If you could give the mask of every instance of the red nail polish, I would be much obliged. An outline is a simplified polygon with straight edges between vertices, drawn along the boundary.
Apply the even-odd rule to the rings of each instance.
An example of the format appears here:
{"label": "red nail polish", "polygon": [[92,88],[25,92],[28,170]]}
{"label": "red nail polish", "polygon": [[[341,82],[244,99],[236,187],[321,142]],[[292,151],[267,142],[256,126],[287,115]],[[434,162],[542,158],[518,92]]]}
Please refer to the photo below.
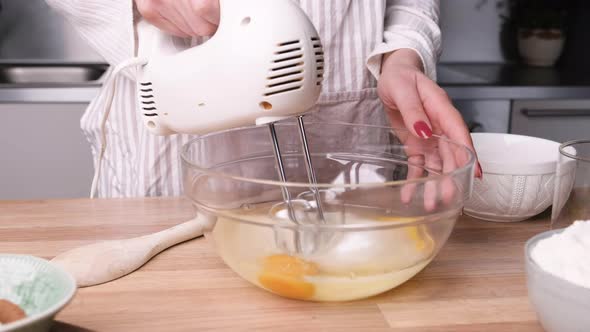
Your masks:
{"label": "red nail polish", "polygon": [[414,128],[417,134],[421,137],[426,139],[432,137],[432,131],[428,125],[423,121],[419,121],[414,124]]}
{"label": "red nail polish", "polygon": [[483,179],[483,171],[481,166],[479,162],[477,162],[476,169],[476,177],[480,179]]}

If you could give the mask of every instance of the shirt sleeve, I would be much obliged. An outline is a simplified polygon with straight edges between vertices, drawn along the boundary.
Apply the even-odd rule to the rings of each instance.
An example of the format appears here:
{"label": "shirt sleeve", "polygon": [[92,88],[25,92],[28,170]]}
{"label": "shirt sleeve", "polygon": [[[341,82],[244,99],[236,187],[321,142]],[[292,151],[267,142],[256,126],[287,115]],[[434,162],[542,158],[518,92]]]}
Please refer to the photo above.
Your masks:
{"label": "shirt sleeve", "polygon": [[69,23],[71,23],[85,41],[111,65],[116,65],[125,60],[129,59],[135,55],[135,35],[134,30],[135,14],[133,0],[45,0],[51,7],[64,16]]}
{"label": "shirt sleeve", "polygon": [[377,45],[367,59],[367,67],[374,77],[378,79],[381,71],[381,63],[383,55],[403,48],[411,49],[417,52],[421,59],[424,69],[425,74],[432,79],[436,79],[436,64],[441,52],[441,32],[439,26],[439,0],[423,0],[419,1],[411,0],[387,0],[384,25],[383,41]]}

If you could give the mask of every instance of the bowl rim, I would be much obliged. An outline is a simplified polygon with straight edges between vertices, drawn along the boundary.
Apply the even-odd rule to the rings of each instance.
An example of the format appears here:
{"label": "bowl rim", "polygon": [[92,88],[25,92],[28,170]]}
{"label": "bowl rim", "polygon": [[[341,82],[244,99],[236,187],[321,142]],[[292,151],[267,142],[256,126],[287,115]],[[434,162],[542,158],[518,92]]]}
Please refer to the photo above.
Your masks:
{"label": "bowl rim", "polygon": [[[452,177],[470,170],[474,174],[474,167],[476,159],[475,154],[470,148],[463,144],[439,135],[432,135],[433,138],[444,141],[460,148],[467,152],[468,159],[464,165],[446,173],[434,174],[421,178],[406,180],[401,180],[382,182],[370,182],[358,184],[341,184],[321,183],[313,184],[314,187],[320,189],[337,188],[341,189],[350,188],[373,188],[397,186],[402,186],[408,184],[423,183],[441,180],[450,176]],[[182,146],[180,155],[183,166],[193,168],[206,175],[218,177],[241,182],[256,184],[269,185],[277,187],[302,188],[310,188],[310,182],[283,182],[275,180],[264,180],[231,175],[223,172],[213,170],[199,166],[189,160],[187,156],[188,150],[196,141],[234,131],[241,131],[254,129],[262,126],[253,125],[223,130],[199,136],[190,140]],[[391,132],[404,132],[413,135],[410,131],[404,128],[400,128],[385,126],[331,122],[311,121],[305,125],[319,124],[323,125],[347,127],[360,127],[384,130]],[[295,123],[284,123],[276,123],[277,126],[295,125]],[[429,169],[423,166],[419,166],[425,169]]]}
{"label": "bowl rim", "polygon": [[[564,228],[560,228],[558,229],[554,229],[540,233],[534,236],[528,240],[525,244],[525,262],[527,266],[534,270],[535,273],[540,274],[549,279],[561,288],[574,288],[578,291],[585,292],[590,296],[590,288],[588,288],[578,285],[545,270],[540,267],[531,256],[531,250],[539,241],[560,233],[566,229]],[[528,275],[527,279],[531,277]],[[527,269],[527,274],[529,273]]]}
{"label": "bowl rim", "polygon": [[590,162],[590,157],[580,156],[574,155],[564,150],[568,147],[575,145],[583,144],[587,144],[590,145],[590,139],[580,139],[578,140],[573,140],[562,143],[559,147],[559,150],[560,154],[569,158],[577,161]]}
{"label": "bowl rim", "polygon": [[16,330],[16,329],[24,327],[32,323],[48,319],[54,316],[66,306],[73,298],[77,291],[77,288],[75,280],[72,275],[68,273],[61,267],[47,260],[33,255],[15,254],[0,254],[0,257],[26,258],[26,259],[38,262],[46,266],[49,265],[55,272],[66,280],[69,289],[68,289],[63,298],[55,303],[46,310],[36,314],[28,316],[23,319],[7,324],[1,326],[2,330],[7,332]]}
{"label": "bowl rim", "polygon": [[[522,163],[524,162],[500,161],[491,161],[483,159],[479,155],[479,160],[484,170],[484,174],[501,175],[529,175],[529,176],[550,174],[554,173],[557,166],[559,149],[561,143],[551,140],[539,137],[507,133],[489,133],[471,133],[471,137],[482,137],[501,136],[520,137],[545,142],[554,145],[556,149],[555,157],[555,161],[530,162]],[[474,147],[476,144],[474,141]]]}

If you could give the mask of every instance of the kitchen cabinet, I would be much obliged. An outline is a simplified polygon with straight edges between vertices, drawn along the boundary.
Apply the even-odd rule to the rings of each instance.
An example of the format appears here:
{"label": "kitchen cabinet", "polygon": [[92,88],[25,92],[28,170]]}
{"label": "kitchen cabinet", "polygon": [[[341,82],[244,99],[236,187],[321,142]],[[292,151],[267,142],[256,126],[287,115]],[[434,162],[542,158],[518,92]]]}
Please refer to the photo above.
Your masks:
{"label": "kitchen cabinet", "polygon": [[89,145],[80,128],[80,119],[88,103],[0,103],[0,199],[25,199],[70,198],[84,197],[88,195],[93,173],[93,163]]}
{"label": "kitchen cabinet", "polygon": [[510,128],[511,133],[544,138],[559,142],[563,142],[576,139],[590,139],[590,99],[582,100],[565,99],[567,100],[517,100],[513,102],[512,109]]}
{"label": "kitchen cabinet", "polygon": [[487,132],[508,133],[539,137],[559,142],[563,142],[576,139],[590,139],[590,99],[549,99],[521,100],[499,99],[492,100],[476,99],[453,100],[455,107],[459,110],[471,132]]}

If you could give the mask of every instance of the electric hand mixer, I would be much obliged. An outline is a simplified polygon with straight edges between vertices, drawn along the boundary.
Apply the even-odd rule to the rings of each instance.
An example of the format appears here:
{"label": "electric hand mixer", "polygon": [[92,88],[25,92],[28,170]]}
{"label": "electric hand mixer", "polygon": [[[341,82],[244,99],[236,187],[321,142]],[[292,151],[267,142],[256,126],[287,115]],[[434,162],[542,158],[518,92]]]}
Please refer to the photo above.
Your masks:
{"label": "electric hand mixer", "polygon": [[[322,46],[318,34],[310,20],[297,4],[290,0],[220,0],[220,25],[215,35],[200,46],[179,50],[171,36],[160,33],[154,42],[157,50],[146,65],[138,73],[138,93],[146,127],[155,134],[165,135],[174,133],[199,134],[251,125],[268,125],[280,181],[286,182],[286,177],[274,123],[285,118],[296,116],[311,190],[317,205],[318,221],[324,221],[321,202],[318,191],[315,187],[316,180],[309,149],[302,114],[314,107],[320,93],[324,63]],[[290,192],[283,186],[282,191],[284,200],[287,204],[290,219],[294,222],[298,221],[291,204]]]}
{"label": "electric hand mixer", "polygon": [[[202,45],[187,49],[176,44],[171,36],[158,31],[150,59],[133,58],[116,66],[110,74],[101,93],[106,95],[106,106],[101,126],[102,144],[91,191],[92,198],[97,189],[103,157],[106,149],[106,123],[110,113],[118,74],[128,67],[144,65],[138,69],[137,88],[145,125],[153,134],[164,135],[176,133],[199,134],[251,125],[268,125],[280,181],[287,181],[274,122],[296,116],[311,190],[316,203],[318,222],[325,222],[309,150],[302,115],[314,106],[320,93],[324,67],[322,46],[316,30],[301,8],[290,0],[220,0],[220,24],[215,36]],[[74,275],[79,286],[91,286],[115,279],[132,272],[165,248],[202,234],[207,222],[199,217],[156,234],[120,241],[108,241],[81,247],[58,255],[53,261]],[[283,199],[287,206],[290,221],[300,223],[292,208],[290,192],[282,186]],[[301,250],[299,233],[294,238],[297,252]]]}

